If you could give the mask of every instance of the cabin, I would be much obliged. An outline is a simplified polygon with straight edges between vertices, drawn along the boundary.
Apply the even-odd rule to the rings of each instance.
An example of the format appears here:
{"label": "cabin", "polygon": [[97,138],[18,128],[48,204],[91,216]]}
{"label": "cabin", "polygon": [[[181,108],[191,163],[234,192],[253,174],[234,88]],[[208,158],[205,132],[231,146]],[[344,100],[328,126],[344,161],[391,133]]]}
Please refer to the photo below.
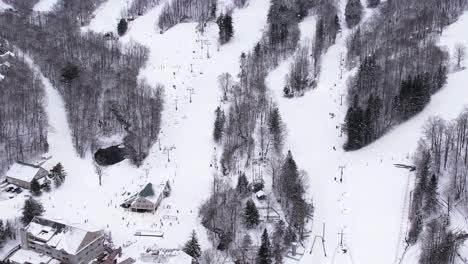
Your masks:
{"label": "cabin", "polygon": [[122,207],[127,208],[135,212],[153,212],[157,209],[163,198],[167,197],[169,195],[170,191],[169,181],[167,181],[156,185],[151,183],[147,183],[142,190],[141,190],[124,201],[121,205]]}
{"label": "cabin", "polygon": [[15,185],[22,188],[27,189],[31,189],[31,184],[34,179],[36,180],[45,179],[44,177],[48,175],[48,171],[41,167],[42,166],[27,163],[18,161],[12,165],[6,174],[6,178],[7,182]]}

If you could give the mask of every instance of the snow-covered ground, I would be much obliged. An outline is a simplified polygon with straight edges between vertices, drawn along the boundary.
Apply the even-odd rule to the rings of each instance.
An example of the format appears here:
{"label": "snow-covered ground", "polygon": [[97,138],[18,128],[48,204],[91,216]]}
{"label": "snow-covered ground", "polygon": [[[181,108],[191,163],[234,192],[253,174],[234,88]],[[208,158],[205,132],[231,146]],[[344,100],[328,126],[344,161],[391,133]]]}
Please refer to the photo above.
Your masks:
{"label": "snow-covered ground", "polygon": [[134,0],[108,0],[100,6],[98,8],[94,13],[94,19],[92,19],[89,25],[83,28],[83,30],[91,29],[91,30],[104,33],[109,32],[113,32],[116,34],[118,22],[124,16],[125,12],[130,6]]}
{"label": "snow-covered ground", "polygon": [[[158,16],[165,1],[131,23],[127,34],[119,40],[124,43],[137,42],[150,48],[150,58],[140,76],[152,84],[161,83],[165,85],[165,107],[162,118],[162,129],[159,142],[155,144],[141,168],[136,168],[126,161],[104,169],[101,186],[91,158],[80,159],[75,153],[62,99],[56,90],[27,56],[27,61],[39,75],[46,89],[46,109],[50,126],[48,138],[52,157],[47,166],[61,161],[68,174],[65,185],[41,196],[46,210],[45,216],[73,223],[85,224],[111,231],[116,245],[124,245],[124,255],[136,257],[148,246],[179,247],[186,241],[192,229],[196,229],[203,245],[207,247],[206,230],[200,225],[197,214],[199,206],[209,195],[213,171],[212,165],[214,152],[212,138],[214,111],[221,101],[217,80],[220,73],[229,72],[234,76],[238,71],[240,54],[251,50],[262,34],[269,5],[269,0],[253,0],[246,8],[234,12],[235,35],[231,42],[221,47],[217,45],[217,25],[209,24],[203,36],[196,31],[196,23],[179,24],[163,34],[155,31]],[[275,95],[288,130],[286,147],[291,149],[298,166],[306,170],[310,180],[310,192],[314,199],[315,213],[311,239],[305,243],[306,253],[300,263],[344,264],[349,263],[397,263],[402,255],[410,190],[414,179],[407,170],[395,168],[394,163],[410,163],[424,124],[430,116],[437,115],[450,119],[456,117],[468,102],[465,85],[468,81],[468,69],[449,74],[446,86],[432,97],[430,104],[419,114],[407,122],[396,127],[370,146],[355,152],[344,152],[342,148],[344,140],[340,132],[346,109],[346,79],[351,73],[346,71],[340,62],[345,53],[345,37],[350,33],[346,29],[323,57],[321,74],[317,88],[298,98],[288,99],[281,96],[285,77],[292,59],[286,60],[267,76],[267,85]],[[171,180],[172,192],[155,214],[141,214],[126,212],[118,205],[127,195],[136,191],[148,181],[155,183],[167,179]],[[114,31],[122,10],[131,0],[123,1],[109,0],[95,11],[95,17],[86,29],[101,32]],[[452,49],[456,42],[464,42],[468,47],[468,38],[464,32],[468,25],[468,12],[459,21],[446,29],[439,43]],[[12,199],[0,201],[1,218],[12,218],[20,215],[25,196],[20,195]],[[315,18],[310,16],[301,23],[302,42],[314,37]],[[135,230],[163,230],[165,238],[133,237]],[[310,254],[313,237],[321,234],[325,224],[325,256],[321,241],[317,240]],[[34,10],[48,11],[55,1],[41,0]],[[416,263],[417,253],[417,247],[406,255],[406,263]],[[169,160],[163,149],[174,146]],[[164,216],[177,216],[177,220],[166,220]],[[342,13],[346,1],[342,0],[340,8]],[[341,183],[340,166],[343,166],[343,179]],[[372,15],[370,10],[366,10],[366,18]]]}
{"label": "snow-covered ground", "polygon": [[34,11],[41,12],[46,12],[51,11],[54,6],[58,1],[59,0],[40,0],[38,3],[37,2],[33,8]]}
{"label": "snow-covered ground", "polygon": [[12,8],[12,6],[5,3],[1,0],[0,1],[0,11],[4,10],[5,9]]}
{"label": "snow-covered ground", "polygon": [[[72,146],[72,140],[65,113],[63,103],[58,93],[44,76],[40,76],[46,88],[47,99],[46,106],[50,125],[49,134],[50,154],[54,157],[48,162],[49,166],[61,161],[68,175],[64,185],[50,193],[45,193],[40,197],[46,210],[45,216],[56,219],[65,219],[69,222],[82,224],[86,221],[89,226],[111,230],[115,245],[124,245],[124,255],[138,257],[147,247],[155,245],[162,247],[179,247],[187,240],[192,229],[196,230],[203,246],[207,248],[206,231],[198,221],[198,209],[202,202],[209,197],[213,170],[210,165],[213,161],[213,152],[212,132],[215,108],[221,102],[217,78],[223,72],[238,73],[240,52],[251,50],[260,38],[265,25],[269,4],[268,0],[251,1],[248,7],[233,12],[233,20],[236,27],[235,35],[230,43],[221,47],[217,46],[218,30],[216,24],[209,23],[203,36],[195,30],[197,23],[186,23],[175,26],[163,34],[154,31],[154,27],[164,2],[130,24],[129,31],[121,40],[124,44],[135,41],[150,48],[150,57],[145,68],[139,74],[151,84],[161,83],[165,85],[165,107],[162,117],[162,129],[159,142],[154,145],[141,168],[136,168],[125,161],[104,169],[101,187],[90,156],[83,159],[78,158]],[[127,192],[132,193],[139,190],[148,181],[156,183],[169,178],[172,188],[171,196],[164,200],[155,214],[142,214],[126,212],[119,205],[127,196]],[[0,211],[10,212],[6,219],[19,215],[25,197],[20,196],[13,199],[0,203]],[[133,236],[135,230],[162,230],[165,234],[163,238]],[[103,25],[98,22],[92,21],[88,29],[103,32],[116,25],[111,19],[104,19],[108,25]],[[108,17],[119,17],[120,7],[111,7],[104,4],[102,8],[110,11],[103,12]],[[170,162],[164,148],[175,147],[170,153]],[[168,220],[166,216],[176,216],[177,220]],[[95,20],[101,20],[98,10]],[[120,2],[110,0],[113,4],[120,5]]]}
{"label": "snow-covered ground", "polygon": [[[394,167],[394,163],[412,164],[411,156],[422,133],[422,127],[430,116],[437,115],[449,119],[456,117],[468,102],[464,85],[468,80],[467,70],[450,74],[444,88],[432,97],[431,103],[418,115],[407,122],[396,127],[373,144],[358,151],[344,152],[342,148],[344,142],[339,130],[346,112],[346,80],[350,73],[344,71],[344,77],[340,80],[340,60],[346,52],[344,36],[349,33],[345,30],[334,46],[330,47],[322,60],[322,69],[317,89],[308,92],[302,97],[290,99],[282,97],[284,78],[288,71],[291,60],[286,60],[274,71],[270,73],[267,79],[267,85],[276,94],[282,117],[288,129],[287,147],[291,149],[298,165],[307,171],[310,181],[310,192],[314,199],[315,211],[312,236],[306,245],[307,252],[300,263],[398,263],[403,253],[404,244],[403,240],[407,231],[407,217],[410,191],[414,182],[414,177],[407,170]],[[466,42],[468,38],[459,40],[468,26],[466,13],[458,22],[450,26],[441,37],[440,45],[448,45],[452,51],[455,42]],[[315,28],[313,19],[302,22],[301,29],[303,37],[310,36],[310,29]],[[325,254],[321,242],[318,238],[310,255],[310,252],[314,236],[322,236],[323,225],[325,225]],[[416,263],[417,250],[406,256],[407,263]],[[340,183],[340,166],[343,166],[343,182]],[[335,113],[335,118],[331,117],[328,113]],[[341,246],[341,236],[343,236],[343,246]],[[340,104],[343,95],[343,105]]]}

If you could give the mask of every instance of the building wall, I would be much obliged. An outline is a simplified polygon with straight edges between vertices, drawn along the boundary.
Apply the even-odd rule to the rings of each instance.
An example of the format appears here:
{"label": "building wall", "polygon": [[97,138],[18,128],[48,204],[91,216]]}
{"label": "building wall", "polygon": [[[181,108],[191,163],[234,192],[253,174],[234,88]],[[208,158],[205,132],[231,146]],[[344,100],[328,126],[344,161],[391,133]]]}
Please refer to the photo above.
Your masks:
{"label": "building wall", "polygon": [[141,210],[154,211],[155,209],[155,204],[154,204],[150,201],[142,197],[140,197],[136,199],[135,200],[132,204],[131,207],[132,210]]}
{"label": "building wall", "polygon": [[94,259],[100,256],[104,251],[104,239],[105,238],[101,237],[100,238],[96,240],[81,250],[76,257],[76,261],[75,263],[83,264],[91,262]]}
{"label": "building wall", "polygon": [[21,248],[37,251],[36,252],[45,254],[59,260],[64,263],[77,264],[86,264],[90,262],[94,259],[103,254],[104,250],[104,240],[103,236],[96,236],[99,237],[85,247],[76,255],[70,254],[62,250],[58,250],[40,242],[41,241],[35,241],[33,236],[29,234],[22,228],[20,230]]}
{"label": "building wall", "polygon": [[14,184],[15,185],[26,189],[30,189],[30,183],[25,181],[20,180],[15,178],[13,178],[9,176],[6,177],[8,183]]}

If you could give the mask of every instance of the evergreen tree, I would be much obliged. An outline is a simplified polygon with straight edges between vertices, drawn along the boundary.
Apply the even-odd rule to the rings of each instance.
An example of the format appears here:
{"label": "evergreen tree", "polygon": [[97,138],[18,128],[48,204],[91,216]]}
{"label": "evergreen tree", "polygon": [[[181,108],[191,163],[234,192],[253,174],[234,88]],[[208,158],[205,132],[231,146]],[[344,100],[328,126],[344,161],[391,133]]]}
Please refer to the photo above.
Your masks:
{"label": "evergreen tree", "polygon": [[33,179],[31,182],[31,187],[30,185],[31,191],[31,193],[35,196],[37,196],[41,194],[41,187],[38,181],[36,180],[38,179]]}
{"label": "evergreen tree", "polygon": [[219,143],[222,137],[224,128],[225,120],[225,115],[223,110],[218,106],[215,112],[216,117],[215,120],[214,126],[213,137],[215,142]]}
{"label": "evergreen tree", "polygon": [[201,250],[200,246],[198,242],[197,236],[195,230],[193,230],[190,238],[185,244],[183,248],[183,251],[194,258],[194,259],[198,259],[201,255]]}
{"label": "evergreen tree", "polygon": [[367,7],[371,8],[375,8],[376,7],[380,4],[380,0],[367,0]]}
{"label": "evergreen tree", "polygon": [[360,21],[362,16],[363,8],[361,3],[360,0],[348,0],[345,9],[345,19],[347,24],[349,28],[352,28],[357,25]]}
{"label": "evergreen tree", "polygon": [[230,40],[234,33],[232,18],[232,17],[229,13],[223,14],[221,13],[216,22],[217,22],[219,30],[219,40],[221,44],[225,44],[226,43]]}
{"label": "evergreen tree", "polygon": [[259,223],[259,213],[257,208],[253,200],[249,199],[246,203],[246,205],[244,209],[244,222],[246,227],[248,228],[252,228],[258,225]]}
{"label": "evergreen tree", "polygon": [[225,43],[229,42],[234,33],[234,31],[232,17],[228,12],[224,17],[224,21],[223,21],[225,32]]}
{"label": "evergreen tree", "polygon": [[119,36],[123,36],[126,32],[128,28],[128,24],[126,20],[127,19],[122,18],[119,22],[117,27],[117,31],[119,35]]}
{"label": "evergreen tree", "polygon": [[357,96],[355,96],[353,102],[352,106],[349,107],[345,118],[345,125],[347,136],[347,141],[345,145],[345,150],[353,150],[361,148],[363,145],[362,138],[363,132],[362,134],[363,122],[363,112],[359,104]]}
{"label": "evergreen tree", "polygon": [[50,171],[50,173],[53,177],[56,188],[57,187],[61,186],[61,185],[65,180],[66,175],[67,175],[64,169],[62,164],[60,162],[54,166]]}
{"label": "evergreen tree", "polygon": [[341,31],[341,28],[339,16],[336,14],[335,17],[334,21],[335,25],[335,28],[337,32]]}
{"label": "evergreen tree", "polygon": [[31,197],[29,199],[25,201],[21,220],[24,225],[26,225],[30,223],[32,219],[36,216],[41,216],[44,211],[42,204]]}
{"label": "evergreen tree", "polygon": [[270,264],[272,263],[271,256],[272,258],[271,250],[271,246],[270,242],[266,228],[265,227],[261,240],[261,245],[258,251],[256,262],[256,264]]}
{"label": "evergreen tree", "polygon": [[268,126],[271,137],[272,135],[273,146],[276,153],[280,153],[283,145],[283,130],[281,117],[279,111],[280,110],[276,107],[271,110],[271,111],[269,115],[268,122]]}
{"label": "evergreen tree", "polygon": [[248,189],[248,184],[249,184],[246,176],[244,172],[243,172],[239,175],[236,190],[241,194],[247,194],[249,190]]}

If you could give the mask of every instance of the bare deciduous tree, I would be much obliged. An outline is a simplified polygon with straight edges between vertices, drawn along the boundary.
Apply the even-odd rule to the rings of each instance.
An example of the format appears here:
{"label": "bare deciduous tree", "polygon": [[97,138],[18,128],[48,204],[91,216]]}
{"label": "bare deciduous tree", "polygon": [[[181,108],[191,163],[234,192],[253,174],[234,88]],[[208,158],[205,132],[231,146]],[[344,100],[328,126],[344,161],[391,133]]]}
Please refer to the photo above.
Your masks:
{"label": "bare deciduous tree", "polygon": [[466,56],[466,45],[465,47],[462,43],[458,43],[455,45],[454,56],[455,60],[458,68],[461,68]]}

